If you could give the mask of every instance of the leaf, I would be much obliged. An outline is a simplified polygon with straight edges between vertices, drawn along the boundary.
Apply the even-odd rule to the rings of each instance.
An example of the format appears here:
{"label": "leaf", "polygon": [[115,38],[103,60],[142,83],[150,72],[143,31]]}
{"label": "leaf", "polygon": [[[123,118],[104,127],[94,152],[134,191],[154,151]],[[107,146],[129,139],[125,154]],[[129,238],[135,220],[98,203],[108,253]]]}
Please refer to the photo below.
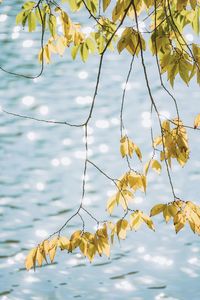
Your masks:
{"label": "leaf", "polygon": [[142,216],[141,212],[137,210],[138,211],[136,211],[130,215],[130,225],[131,229],[138,230],[141,225],[143,221],[141,217]]}
{"label": "leaf", "polygon": [[103,12],[105,12],[111,1],[112,0],[103,0]]}
{"label": "leaf", "polygon": [[186,216],[181,212],[179,212],[175,215],[174,220],[174,224],[176,233],[178,233],[184,226],[186,222]]}
{"label": "leaf", "polygon": [[119,220],[116,224],[116,232],[119,239],[124,239],[122,240],[126,239],[126,233],[129,228],[129,224],[127,220],[123,219]]}
{"label": "leaf", "polygon": [[114,236],[116,231],[116,227],[115,224],[114,224],[110,221],[107,223],[109,228],[111,232],[111,236],[110,234],[111,240],[112,245],[114,241]]}
{"label": "leaf", "polygon": [[134,149],[136,153],[136,154],[138,157],[141,162],[142,160],[142,154],[139,148],[135,143],[134,145]]}
{"label": "leaf", "polygon": [[71,55],[73,60],[75,60],[76,57],[80,46],[78,44],[77,46],[73,46],[71,49]]}
{"label": "leaf", "polygon": [[164,211],[164,210],[166,206],[166,204],[158,204],[156,205],[152,208],[150,212],[150,216],[153,216],[158,214]]}
{"label": "leaf", "polygon": [[153,159],[151,162],[151,166],[153,170],[154,170],[158,173],[160,174],[161,170],[161,168],[162,168],[160,163],[156,160]]}
{"label": "leaf", "polygon": [[110,246],[108,236],[106,223],[105,225],[104,223],[103,228],[97,230],[95,234],[94,240],[96,248],[100,256],[101,256],[103,252],[108,258],[110,255]]}
{"label": "leaf", "polygon": [[63,236],[60,236],[57,243],[57,246],[60,247],[61,250],[69,250],[70,246],[70,241],[67,237]]}
{"label": "leaf", "polygon": [[16,17],[16,24],[18,25],[23,23],[24,18],[26,18],[28,14],[29,13],[24,12],[26,11],[22,11],[18,13]]}
{"label": "leaf", "polygon": [[88,248],[87,244],[88,244],[87,240],[83,237],[81,237],[79,245],[79,248],[85,257],[87,256],[87,252]]}
{"label": "leaf", "polygon": [[37,247],[33,249],[28,253],[28,254],[25,261],[25,266],[27,270],[29,270],[34,266],[35,269],[36,256],[37,252]]}
{"label": "leaf", "polygon": [[90,243],[88,246],[87,252],[87,256],[90,262],[92,262],[95,256],[96,252],[96,248],[94,244]]}
{"label": "leaf", "polygon": [[81,44],[80,49],[81,59],[82,57],[83,62],[86,62],[88,58],[89,53],[87,44],[86,43],[82,43],[84,44]]}
{"label": "leaf", "polygon": [[87,38],[86,41],[86,45],[87,43],[88,49],[89,49],[91,53],[95,53],[96,49],[96,46],[94,42],[91,38]]}
{"label": "leaf", "polygon": [[43,250],[46,256],[47,254],[48,256],[49,248],[49,241],[48,240],[44,240],[42,244],[43,244]]}
{"label": "leaf", "polygon": [[200,113],[195,117],[194,124],[194,129],[198,128],[200,125]]}
{"label": "leaf", "polygon": [[70,243],[68,251],[71,252],[76,248],[79,246],[81,239],[82,231],[80,230],[75,231],[71,236],[70,239]]}
{"label": "leaf", "polygon": [[40,266],[41,266],[44,259],[46,259],[46,257],[44,253],[43,246],[44,245],[40,244],[37,249],[36,259],[39,267]]}
{"label": "leaf", "polygon": [[106,209],[109,213],[111,215],[114,209],[117,204],[116,199],[116,195],[113,196],[108,200]]}
{"label": "leaf", "polygon": [[55,257],[57,247],[58,239],[57,237],[53,239],[49,242],[49,255],[51,263],[52,263]]}
{"label": "leaf", "polygon": [[57,52],[60,56],[64,56],[63,55],[65,51],[65,47],[66,49],[65,44],[65,38],[62,36],[61,36],[57,39],[56,46]]}
{"label": "leaf", "polygon": [[190,0],[190,4],[193,10],[195,10],[197,4],[197,0]]}
{"label": "leaf", "polygon": [[175,216],[179,210],[179,209],[175,204],[174,202],[170,204],[169,203],[168,208],[169,213],[172,217],[176,217]]}
{"label": "leaf", "polygon": [[29,32],[31,32],[35,31],[36,27],[36,17],[35,13],[31,12],[30,12],[28,16],[28,24]]}
{"label": "leaf", "polygon": [[166,205],[163,211],[163,216],[166,222],[167,223],[168,223],[171,217],[171,215],[169,211],[168,206]]}
{"label": "leaf", "polygon": [[142,215],[142,219],[147,225],[151,230],[155,231],[155,228],[153,222],[150,217],[146,215],[143,213]]}
{"label": "leaf", "polygon": [[135,172],[131,171],[131,173],[130,171],[128,177],[128,181],[130,188],[132,188],[135,192],[138,188],[139,189],[143,192],[146,192],[146,187],[147,183],[146,180],[146,176],[141,174],[139,174]]}
{"label": "leaf", "polygon": [[24,10],[30,10],[34,8],[35,5],[36,7],[36,3],[32,1],[27,1],[29,2],[25,2],[22,7]]}
{"label": "leaf", "polygon": [[52,13],[49,17],[49,22],[48,20],[49,28],[50,32],[53,38],[55,39],[56,35],[56,30],[57,22],[56,18]]}
{"label": "leaf", "polygon": [[126,157],[124,156],[129,155],[131,157],[132,157],[134,149],[133,144],[132,146],[132,141],[129,140],[127,136],[125,136],[121,138],[120,143],[120,150],[122,157]]}

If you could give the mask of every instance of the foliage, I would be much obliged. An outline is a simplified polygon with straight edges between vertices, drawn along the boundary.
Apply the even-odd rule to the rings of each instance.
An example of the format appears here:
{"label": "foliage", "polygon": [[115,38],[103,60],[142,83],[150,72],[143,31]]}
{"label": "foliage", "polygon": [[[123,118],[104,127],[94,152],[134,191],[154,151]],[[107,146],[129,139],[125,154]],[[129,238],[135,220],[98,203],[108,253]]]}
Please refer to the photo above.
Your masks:
{"label": "foliage", "polygon": [[[190,201],[184,201],[175,195],[171,174],[171,167],[176,161],[183,167],[188,161],[190,152],[187,129],[193,129],[197,131],[200,129],[200,113],[195,117],[193,126],[185,125],[180,118],[177,101],[164,84],[163,79],[164,75],[173,88],[176,77],[179,77],[187,86],[193,78],[200,84],[200,46],[194,43],[188,44],[184,35],[186,29],[192,30],[197,36],[200,31],[200,4],[198,0],[104,0],[64,0],[59,4],[52,0],[39,0],[38,2],[30,1],[24,3],[21,10],[16,17],[16,23],[24,28],[27,26],[29,32],[34,32],[40,25],[41,33],[41,48],[38,55],[39,62],[43,65],[39,77],[43,70],[44,63],[51,63],[54,54],[63,56],[65,51],[70,52],[73,60],[79,55],[83,62],[87,61],[90,55],[97,54],[100,58],[96,84],[93,99],[87,119],[83,124],[72,124],[64,122],[35,119],[37,121],[68,125],[72,127],[83,127],[85,140],[85,163],[83,181],[83,195],[78,209],[66,222],[61,228],[29,252],[25,262],[28,270],[36,265],[40,266],[49,257],[50,262],[53,262],[57,250],[72,252],[77,249],[92,262],[96,254],[110,256],[110,246],[116,237],[120,240],[126,239],[127,232],[132,230],[137,231],[143,223],[151,230],[155,230],[152,218],[156,215],[162,213],[167,224],[172,219],[177,233],[188,223],[194,233],[200,234],[200,207]],[[104,55],[107,49],[120,53],[127,51],[132,58],[122,99],[120,119],[121,123],[120,127],[121,133],[120,148],[121,156],[126,160],[128,169],[119,179],[114,179],[109,176],[94,163],[88,159],[88,145],[87,136],[88,124],[91,119],[98,89]],[[155,138],[151,127],[152,147],[152,158],[147,162],[143,164],[141,150],[131,139],[127,134],[123,119],[123,111],[126,89],[134,59],[140,57],[144,73],[145,81],[151,105],[151,113],[155,111],[160,128],[160,135]],[[108,214],[112,215],[117,206],[122,207],[122,215],[115,224],[111,220],[100,222],[82,205],[85,194],[85,181],[88,163],[90,164],[111,181],[116,186],[116,193],[108,199],[106,207]],[[151,169],[160,175],[162,168],[162,163],[166,169],[173,198],[168,204],[156,204],[150,211],[150,216],[137,209],[129,208],[138,190],[146,194],[148,183],[148,174]],[[167,119],[163,121],[152,93],[144,57],[144,52],[149,52],[155,57],[161,86],[173,101],[176,109],[176,116],[172,119]],[[85,11],[94,22],[92,33],[85,34],[81,24],[73,21],[74,14],[80,14],[81,9]],[[62,231],[75,216],[79,216],[83,224],[82,229],[74,232],[70,238],[60,235]],[[97,229],[94,233],[85,231],[85,224],[80,211],[84,211],[98,224]],[[136,156],[143,167],[139,171],[132,168],[132,160]],[[3,111],[14,116],[30,118],[10,112]],[[146,20],[146,27],[141,30],[141,23]],[[15,75],[26,76],[18,74],[8,72]],[[126,24],[119,33],[123,24]]]}

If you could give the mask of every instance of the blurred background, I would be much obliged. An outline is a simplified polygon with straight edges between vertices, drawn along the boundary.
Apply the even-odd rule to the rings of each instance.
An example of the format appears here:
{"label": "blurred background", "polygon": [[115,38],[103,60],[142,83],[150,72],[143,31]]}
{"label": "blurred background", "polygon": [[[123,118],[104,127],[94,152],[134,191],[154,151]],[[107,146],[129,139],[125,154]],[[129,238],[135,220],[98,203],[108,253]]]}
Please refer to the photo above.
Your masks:
{"label": "blurred background", "polygon": [[[200,300],[199,278],[200,272],[200,248],[199,237],[193,234],[187,226],[177,236],[171,223],[166,225],[161,217],[155,217],[154,221],[157,228],[155,233],[143,227],[137,232],[129,232],[126,241],[120,243],[116,241],[112,249],[111,258],[98,258],[91,264],[79,254],[58,253],[54,264],[28,272],[24,268],[24,260],[28,250],[59,228],[73,213],[80,203],[82,178],[85,154],[82,128],[71,128],[61,125],[51,125],[9,116],[0,112],[0,286],[0,296],[2,300],[48,300],[81,298],[82,299],[124,299],[139,300],[160,299],[175,300]],[[33,80],[12,76],[1,71],[0,76],[0,106],[6,110],[35,117],[79,123],[87,118],[95,85],[98,68],[98,56],[91,56],[85,65],[79,58],[73,62],[68,48],[63,58],[55,56],[51,65],[47,65],[42,76]],[[121,176],[127,169],[126,161],[120,158],[119,147],[120,134],[119,125],[119,114],[123,89],[131,59],[128,53],[118,54],[109,52],[105,56],[99,90],[92,119],[89,125],[89,158],[113,178]],[[37,58],[40,41],[40,31],[30,34],[15,25],[15,17],[21,6],[21,1],[7,0],[0,7],[0,65],[11,71],[36,75],[40,68]],[[124,120],[129,136],[142,150],[145,163],[151,156],[151,146],[150,130],[151,124],[150,105],[140,61],[136,59],[127,89],[124,113]],[[199,203],[200,157],[200,134],[188,129],[192,157],[183,169],[174,162],[172,176],[176,192],[180,198]],[[108,218],[105,208],[108,197],[115,192],[114,185],[90,165],[87,176],[85,207],[99,219],[103,220]],[[132,208],[143,210],[146,214],[154,204],[173,201],[164,166],[161,176],[149,172],[147,196],[137,193]],[[174,91],[178,102],[181,117],[186,125],[193,124],[194,117],[200,112],[198,87],[193,81],[188,89],[181,81],[176,80]],[[166,93],[161,89],[154,58],[146,54],[145,59],[153,93],[160,111],[164,116],[173,118],[175,114],[173,103]],[[86,32],[91,29],[86,12],[72,18],[82,23]],[[79,218],[75,218],[62,233],[68,235],[81,226]],[[97,225],[85,214],[86,228],[92,231]],[[134,157],[132,164],[135,168],[142,168]],[[118,219],[122,212],[119,208],[112,220]],[[191,42],[194,37],[189,33],[186,38]],[[153,126],[157,127],[156,117]]]}

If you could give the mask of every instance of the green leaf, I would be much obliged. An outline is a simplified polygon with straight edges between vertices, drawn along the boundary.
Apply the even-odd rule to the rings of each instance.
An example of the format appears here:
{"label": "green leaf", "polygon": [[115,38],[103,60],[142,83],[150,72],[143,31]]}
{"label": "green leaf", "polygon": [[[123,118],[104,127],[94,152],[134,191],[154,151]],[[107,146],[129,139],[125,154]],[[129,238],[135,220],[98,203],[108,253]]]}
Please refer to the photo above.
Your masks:
{"label": "green leaf", "polygon": [[22,7],[24,10],[32,10],[36,5],[36,3],[32,1],[31,1],[24,3]]}
{"label": "green leaf", "polygon": [[29,32],[31,32],[35,31],[36,27],[36,17],[35,13],[31,12],[30,12],[28,16],[28,26]]}

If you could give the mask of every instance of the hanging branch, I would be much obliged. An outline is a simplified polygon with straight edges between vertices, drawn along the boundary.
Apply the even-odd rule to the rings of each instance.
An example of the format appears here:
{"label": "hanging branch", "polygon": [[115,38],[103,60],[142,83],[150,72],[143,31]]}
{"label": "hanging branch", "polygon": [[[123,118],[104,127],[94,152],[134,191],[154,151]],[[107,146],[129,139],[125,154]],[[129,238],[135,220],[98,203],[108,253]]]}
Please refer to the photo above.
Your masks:
{"label": "hanging branch", "polygon": [[41,38],[41,48],[42,50],[41,55],[42,59],[41,62],[41,68],[38,74],[36,75],[27,75],[14,72],[6,70],[6,69],[1,66],[0,65],[0,70],[6,73],[11,75],[28,79],[36,79],[40,77],[43,73],[44,69],[44,44],[45,26],[46,18],[45,14],[43,19],[41,12],[40,5],[42,2],[42,0],[39,0],[35,8],[38,8],[39,13],[42,25]]}
{"label": "hanging branch", "polygon": [[168,177],[174,199],[179,199],[176,195],[174,189],[169,167],[167,160],[166,155],[164,144],[164,139],[163,135],[162,126],[160,115],[157,107],[152,94],[149,82],[145,64],[142,46],[142,43],[141,38],[139,34],[139,27],[137,14],[136,9],[134,2],[134,0],[132,0],[132,4],[134,11],[135,19],[137,27],[139,44],[140,44],[140,50],[142,65],[147,88],[149,96],[150,99],[153,107],[157,115],[159,123],[161,134],[162,140],[162,144],[164,156],[165,159],[164,159],[166,167]]}
{"label": "hanging branch", "polygon": [[[199,130],[200,118],[200,114],[195,118],[194,127],[183,125],[180,119],[178,105],[176,100],[172,93],[167,89],[163,82],[157,41],[158,29],[165,21],[170,23],[176,37],[177,41],[185,52],[189,55],[182,45],[186,46],[190,50],[189,45],[185,43],[184,37],[181,37],[184,43],[181,43],[179,39],[180,31],[173,29],[176,25],[173,19],[173,14],[168,0],[168,13],[166,7],[163,7],[167,13],[164,19],[157,25],[157,10],[160,5],[154,0],[154,8],[142,21],[146,20],[154,14],[154,29],[145,33],[155,33],[155,42],[154,40],[156,62],[161,86],[167,93],[173,101],[175,106],[177,119],[172,120],[165,118],[169,127],[165,128],[162,122],[162,118],[153,95],[149,79],[143,51],[143,45],[144,41],[140,34],[138,17],[136,5],[134,0],[130,0],[130,3],[126,3],[126,8],[119,9],[113,18],[113,22],[108,19],[112,24],[108,32],[109,26],[101,24],[100,18],[101,10],[101,3],[99,0],[99,17],[97,17],[91,12],[98,9],[90,11],[89,7],[86,1],[82,0],[83,5],[91,18],[95,20],[95,24],[99,25],[97,34],[102,38],[100,42],[104,47],[100,47],[97,39],[96,42],[100,57],[92,100],[84,122],[75,124],[63,121],[41,119],[12,112],[2,109],[4,113],[12,116],[44,123],[63,125],[80,128],[84,129],[83,137],[85,158],[84,159],[80,201],[74,212],[64,223],[60,228],[43,241],[35,248],[31,250],[26,259],[26,269],[35,268],[36,262],[41,265],[47,254],[53,262],[57,247],[70,252],[79,247],[80,251],[92,261],[97,252],[100,256],[104,254],[109,257],[110,255],[110,240],[112,244],[115,234],[119,239],[125,239],[127,230],[133,229],[137,230],[143,222],[152,230],[154,230],[154,225],[151,217],[161,212],[167,222],[172,216],[176,232],[182,229],[187,219],[194,233],[200,233],[200,215],[199,208],[193,203],[189,201],[182,201],[176,196],[170,172],[170,161],[168,161],[167,153],[168,149],[165,144],[166,135],[173,139],[174,130],[176,129],[176,136],[184,145],[187,151],[187,136],[184,128]],[[121,51],[125,48],[133,55],[130,64],[122,94],[120,112],[120,132],[121,134],[120,149],[122,157],[125,157],[129,170],[118,179],[114,179],[93,162],[89,158],[88,131],[88,127],[93,115],[100,82],[104,57],[108,49],[127,16],[132,15],[132,8],[135,16],[135,24],[131,27],[136,27],[136,30],[130,27],[125,29],[120,40]],[[125,130],[123,116],[127,87],[132,71],[135,55],[140,52],[141,60],[146,86],[150,100],[151,105],[150,110],[152,120],[154,110],[157,117],[160,129],[161,136],[158,143],[154,145],[154,137],[153,126],[151,123],[151,137],[153,153],[149,162],[144,166],[144,170],[141,174],[132,168],[129,157],[132,158],[134,151],[141,162],[142,154],[139,148],[128,138],[127,134],[123,136],[123,130]],[[166,204],[159,204],[152,208],[149,216],[145,215],[141,210],[134,210],[129,207],[129,201],[134,197],[134,193],[138,190],[146,193],[146,182],[148,169],[150,166],[160,173],[161,167],[159,162],[154,159],[156,151],[160,151],[164,158],[168,178],[174,201]],[[124,214],[120,218],[115,224],[107,220],[101,221],[96,218],[84,205],[84,201],[86,193],[86,183],[89,164],[93,167],[116,187],[117,193],[110,198],[107,203],[107,210],[111,215],[115,207],[120,204],[124,210]],[[46,46],[48,51],[50,45],[56,53],[62,53],[62,49],[56,52],[55,47],[57,42],[56,38],[66,38],[65,43],[61,46],[66,47],[74,43],[75,51],[80,51],[82,56],[83,62],[88,55],[88,51],[93,52],[92,48],[86,44],[87,38],[76,29],[76,24],[72,22],[67,13],[62,10],[54,0],[45,0],[50,9],[49,17],[53,16],[51,5],[56,6],[55,11],[59,11],[63,24],[69,26],[67,34],[54,37],[53,33]],[[34,8],[38,8],[40,17],[42,24],[41,49],[42,57],[42,68],[40,73],[37,77],[33,77],[10,72],[6,72],[13,75],[34,79],[38,77],[42,74],[44,66],[44,47],[43,43],[45,26],[46,19],[42,17],[40,6],[43,0],[40,0]],[[83,228],[74,232],[69,239],[60,234],[76,216],[81,222]],[[85,231],[85,221],[82,214],[86,214],[98,225],[95,234]],[[186,207],[188,211],[193,210],[192,218],[183,214]],[[54,29],[49,29],[56,32],[56,26],[50,18],[49,22]],[[102,34],[101,28],[112,35],[104,37]],[[168,211],[168,207],[173,208],[173,215],[169,215]],[[162,144],[162,151],[157,149],[155,145],[159,145]],[[176,126],[171,131],[169,122]],[[130,222],[126,221],[126,217],[130,213]],[[171,48],[178,53],[177,49],[173,46],[171,41]],[[84,56],[84,46],[88,48]],[[132,47],[136,48],[133,54]],[[68,41],[68,34],[70,34],[70,38]],[[117,9],[117,3],[114,9]],[[106,5],[110,5],[110,1]],[[110,229],[110,237],[108,232]],[[51,44],[53,38],[53,44]]]}

